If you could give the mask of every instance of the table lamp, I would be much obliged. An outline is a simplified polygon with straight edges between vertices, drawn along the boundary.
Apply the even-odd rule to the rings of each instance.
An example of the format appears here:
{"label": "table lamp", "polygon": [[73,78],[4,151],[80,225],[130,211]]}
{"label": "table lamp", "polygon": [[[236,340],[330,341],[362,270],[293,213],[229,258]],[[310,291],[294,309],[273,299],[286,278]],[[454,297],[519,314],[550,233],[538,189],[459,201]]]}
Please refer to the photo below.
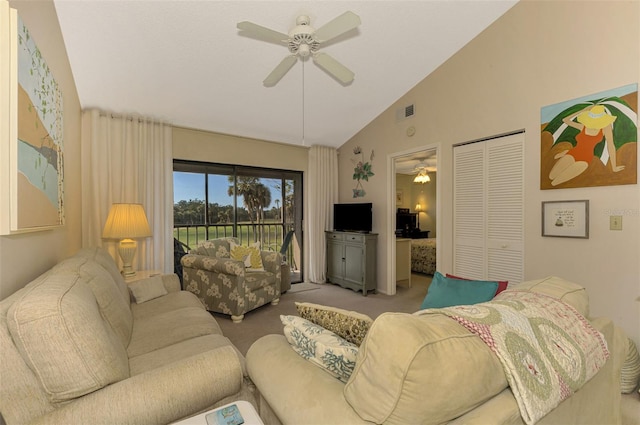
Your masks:
{"label": "table lamp", "polygon": [[120,257],[123,262],[123,269],[122,273],[124,277],[133,277],[137,272],[133,269],[132,264],[137,248],[137,242],[133,239],[151,237],[151,231],[142,204],[114,203],[111,207],[104,228],[102,237],[110,239],[120,239],[118,250]]}

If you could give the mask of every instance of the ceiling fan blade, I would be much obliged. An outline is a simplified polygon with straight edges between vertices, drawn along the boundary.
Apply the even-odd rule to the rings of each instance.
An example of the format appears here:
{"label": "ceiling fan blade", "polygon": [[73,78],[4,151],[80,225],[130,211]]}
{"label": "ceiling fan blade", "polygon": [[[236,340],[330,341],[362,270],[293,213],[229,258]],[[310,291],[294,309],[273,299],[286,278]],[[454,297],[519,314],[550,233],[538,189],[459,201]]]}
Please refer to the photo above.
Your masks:
{"label": "ceiling fan blade", "polygon": [[289,37],[288,35],[253,23],[248,21],[242,21],[237,24],[237,28],[242,31],[246,32],[246,35],[263,40],[281,44],[287,42]]}
{"label": "ceiling fan blade", "polygon": [[297,56],[291,55],[284,58],[276,67],[266,78],[263,82],[263,85],[267,87],[271,87],[278,83],[278,82],[291,68],[297,61]]}
{"label": "ceiling fan blade", "polygon": [[315,37],[319,42],[325,42],[341,35],[359,26],[361,23],[360,17],[352,12],[348,11],[335,18],[316,30]]}
{"label": "ceiling fan blade", "polygon": [[325,53],[321,52],[314,55],[313,59],[316,64],[335,78],[345,85],[350,83],[353,81],[355,74],[350,70],[330,56]]}

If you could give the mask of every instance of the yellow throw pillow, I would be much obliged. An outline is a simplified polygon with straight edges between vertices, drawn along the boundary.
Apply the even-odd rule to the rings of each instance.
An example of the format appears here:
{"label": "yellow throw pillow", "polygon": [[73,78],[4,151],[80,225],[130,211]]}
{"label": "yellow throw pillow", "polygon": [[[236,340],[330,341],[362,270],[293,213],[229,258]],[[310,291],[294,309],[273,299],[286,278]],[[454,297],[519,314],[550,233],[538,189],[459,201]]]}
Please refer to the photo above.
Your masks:
{"label": "yellow throw pillow", "polygon": [[260,243],[258,242],[254,243],[249,246],[238,245],[233,242],[230,242],[230,249],[231,247],[230,257],[235,260],[243,262],[247,271],[264,271],[260,250]]}

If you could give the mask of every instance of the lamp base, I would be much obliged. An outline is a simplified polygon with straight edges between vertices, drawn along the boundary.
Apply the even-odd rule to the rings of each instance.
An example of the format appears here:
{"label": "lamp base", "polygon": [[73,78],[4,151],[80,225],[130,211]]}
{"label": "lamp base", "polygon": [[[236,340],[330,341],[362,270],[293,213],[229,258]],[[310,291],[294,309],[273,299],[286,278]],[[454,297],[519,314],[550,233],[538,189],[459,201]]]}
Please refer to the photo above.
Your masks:
{"label": "lamp base", "polygon": [[122,273],[124,277],[131,277],[136,275],[136,271],[133,267],[132,264],[137,248],[137,241],[130,239],[122,239],[119,244],[118,251],[123,263],[123,268]]}

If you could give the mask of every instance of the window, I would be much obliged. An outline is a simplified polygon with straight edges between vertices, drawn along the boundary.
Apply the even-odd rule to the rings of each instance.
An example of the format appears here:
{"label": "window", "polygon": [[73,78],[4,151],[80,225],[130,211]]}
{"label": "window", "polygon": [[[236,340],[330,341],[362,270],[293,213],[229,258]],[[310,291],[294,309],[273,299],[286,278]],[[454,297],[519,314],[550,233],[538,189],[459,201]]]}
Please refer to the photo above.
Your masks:
{"label": "window", "polygon": [[241,244],[248,244],[260,240],[262,249],[280,251],[286,235],[290,231],[294,232],[294,236],[286,251],[286,259],[292,270],[292,282],[302,281],[301,263],[302,235],[302,172],[242,166],[174,160],[174,237],[191,247],[204,240],[232,236],[238,238]]}

